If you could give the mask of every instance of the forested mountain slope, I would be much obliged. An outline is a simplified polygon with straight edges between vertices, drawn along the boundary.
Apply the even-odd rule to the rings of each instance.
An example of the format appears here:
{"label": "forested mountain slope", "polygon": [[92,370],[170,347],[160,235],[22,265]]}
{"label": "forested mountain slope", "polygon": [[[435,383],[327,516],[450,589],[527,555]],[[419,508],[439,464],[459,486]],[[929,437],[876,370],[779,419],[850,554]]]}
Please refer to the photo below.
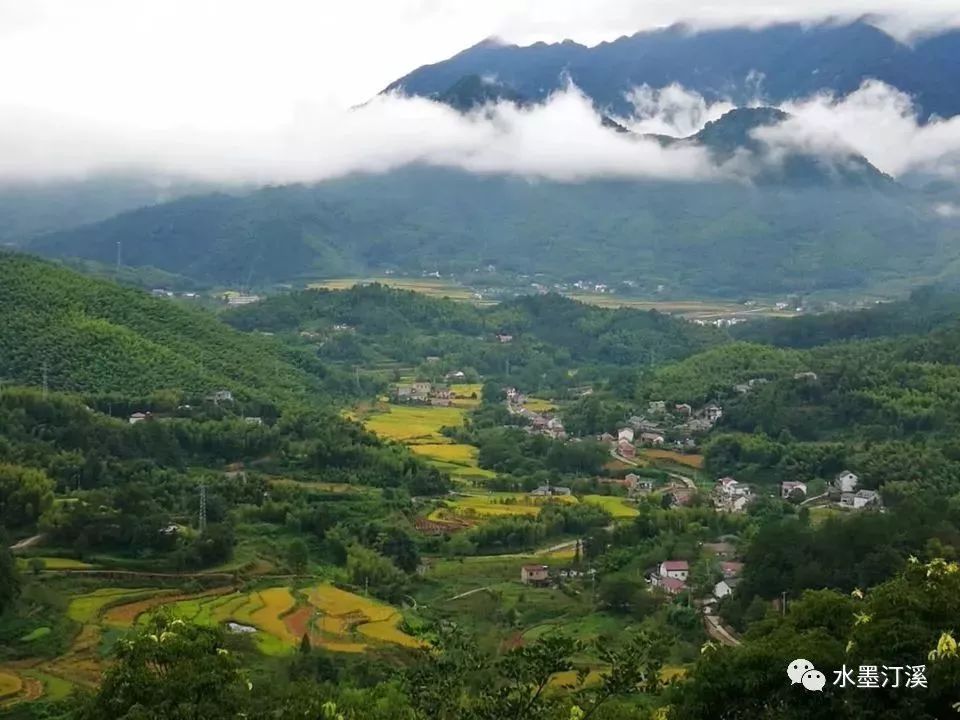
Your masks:
{"label": "forested mountain slope", "polygon": [[292,398],[321,389],[326,372],[319,362],[284,354],[280,346],[267,337],[237,333],[207,312],[188,308],[107,282],[92,279],[44,261],[13,253],[0,253],[0,375],[6,382],[40,385],[46,377],[49,388],[57,390],[142,396],[158,390],[178,390],[195,396],[227,388],[241,398]]}
{"label": "forested mountain slope", "polygon": [[542,274],[545,279],[631,281],[643,295],[664,291],[674,296],[732,297],[789,292],[874,290],[887,293],[959,272],[955,222],[936,216],[924,198],[897,187],[882,190],[843,186],[777,187],[722,183],[599,181],[576,184],[529,182],[517,177],[479,176],[453,170],[413,167],[383,175],[356,176],[315,185],[265,189],[242,197],[215,195],[185,199],[120,215],[105,222],[36,239],[28,248],[41,254],[115,262],[117,242],[122,242],[125,264],[154,267],[211,284],[255,285],[396,271],[413,274],[436,271],[468,275],[491,264],[503,273]]}

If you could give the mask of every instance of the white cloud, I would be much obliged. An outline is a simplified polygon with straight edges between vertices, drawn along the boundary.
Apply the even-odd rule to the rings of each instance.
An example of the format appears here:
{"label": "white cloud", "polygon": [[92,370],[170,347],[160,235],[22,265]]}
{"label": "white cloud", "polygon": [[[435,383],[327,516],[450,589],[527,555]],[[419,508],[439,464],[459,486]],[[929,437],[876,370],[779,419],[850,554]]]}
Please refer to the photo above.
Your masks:
{"label": "white cloud", "polygon": [[0,108],[0,178],[40,178],[52,176],[78,176],[104,170],[144,169],[165,174],[219,181],[274,183],[319,180],[358,171],[381,172],[414,162],[459,168],[482,173],[508,173],[565,181],[597,177],[705,179],[716,174],[703,151],[696,148],[664,149],[657,142],[624,136],[603,127],[589,100],[572,86],[552,96],[544,105],[522,109],[506,103],[464,116],[441,104],[424,99],[380,96],[351,112],[303,105],[289,123],[231,130],[197,124],[173,128],[134,127],[14,108]]}
{"label": "white cloud", "polygon": [[947,120],[936,118],[926,124],[919,123],[914,105],[907,94],[878,81],[867,81],[857,91],[841,99],[824,93],[805,100],[784,104],[783,109],[794,117],[781,125],[757,131],[756,136],[774,147],[791,148],[822,154],[841,155],[853,150],[863,155],[881,170],[893,176],[899,176],[911,172],[922,172],[960,178],[960,116]]}
{"label": "white cloud", "polygon": [[632,118],[617,118],[620,122],[634,132],[642,134],[658,134],[676,137],[687,137],[694,134],[704,127],[707,123],[718,119],[735,107],[730,101],[708,103],[700,94],[687,90],[676,83],[660,89],[656,89],[646,85],[634,89],[625,96],[634,109]]}

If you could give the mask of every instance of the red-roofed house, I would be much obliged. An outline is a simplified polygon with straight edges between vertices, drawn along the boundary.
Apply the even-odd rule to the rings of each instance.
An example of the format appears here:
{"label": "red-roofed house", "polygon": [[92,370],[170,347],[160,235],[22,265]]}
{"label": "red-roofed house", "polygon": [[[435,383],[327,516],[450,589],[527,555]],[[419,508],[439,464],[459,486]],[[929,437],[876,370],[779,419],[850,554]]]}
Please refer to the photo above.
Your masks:
{"label": "red-roofed house", "polygon": [[673,578],[681,581],[685,581],[689,574],[689,565],[687,561],[681,560],[666,560],[659,565],[659,575],[664,578]]}
{"label": "red-roofed house", "polygon": [[671,595],[675,595],[686,590],[686,583],[680,580],[670,577],[661,577],[656,584]]}

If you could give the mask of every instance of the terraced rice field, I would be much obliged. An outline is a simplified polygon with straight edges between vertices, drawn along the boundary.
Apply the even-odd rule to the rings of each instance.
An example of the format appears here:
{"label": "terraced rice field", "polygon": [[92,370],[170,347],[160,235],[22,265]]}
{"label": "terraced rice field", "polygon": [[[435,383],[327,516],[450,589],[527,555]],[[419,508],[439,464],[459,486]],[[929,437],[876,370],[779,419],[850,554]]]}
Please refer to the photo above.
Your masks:
{"label": "terraced rice field", "polygon": [[311,588],[307,593],[308,600],[315,612],[311,620],[305,622],[306,614],[300,611],[286,616],[285,621],[292,632],[310,629],[312,642],[330,650],[345,652],[361,652],[367,649],[368,641],[397,645],[412,648],[420,647],[423,643],[398,629],[403,617],[395,608],[335,587],[327,583]]}
{"label": "terraced rice field", "polygon": [[188,594],[172,595],[160,594],[137,601],[116,605],[107,609],[103,614],[103,624],[116,627],[132,627],[140,617],[157,607],[191,603],[199,606],[199,599],[202,598],[222,595],[230,591],[229,588],[217,588],[200,594]]}
{"label": "terraced rice field", "polygon": [[91,623],[97,621],[106,609],[111,606],[120,604],[124,601],[133,601],[173,592],[147,588],[132,589],[128,588],[101,588],[93,592],[73,597],[68,606],[67,614],[70,619],[80,623]]}
{"label": "terraced rice field", "polygon": [[[435,467],[465,480],[479,480],[495,477],[495,473],[479,468],[477,462],[477,449],[470,445],[454,443],[440,433],[441,428],[462,425],[466,410],[456,407],[444,408],[440,407],[388,405],[383,409],[368,415],[365,424],[367,428],[382,437],[404,443],[414,452],[428,459]],[[468,388],[472,393],[478,385],[465,384],[454,387]]]}

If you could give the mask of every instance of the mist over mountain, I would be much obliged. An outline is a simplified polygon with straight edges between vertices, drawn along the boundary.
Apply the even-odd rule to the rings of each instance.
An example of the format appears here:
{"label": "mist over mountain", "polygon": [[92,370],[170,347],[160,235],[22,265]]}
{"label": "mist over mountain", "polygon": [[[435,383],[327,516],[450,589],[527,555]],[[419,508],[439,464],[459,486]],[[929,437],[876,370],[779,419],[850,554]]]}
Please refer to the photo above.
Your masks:
{"label": "mist over mountain", "polygon": [[633,110],[627,97],[631,89],[645,85],[658,89],[674,82],[711,100],[729,99],[739,105],[758,100],[776,104],[826,91],[841,97],[855,91],[867,80],[879,80],[912,96],[924,117],[960,115],[960,86],[942,80],[960,74],[960,31],[953,30],[905,44],[865,21],[845,24],[826,23],[810,26],[790,22],[760,29],[732,28],[695,32],[682,25],[639,33],[589,47],[570,41],[555,44],[539,43],[524,48],[488,39],[444,61],[419,68],[389,84],[385,91],[415,96],[439,97],[465,76],[493,77],[501,86],[532,100],[542,101],[570,80],[588,95],[599,109],[626,116]]}

